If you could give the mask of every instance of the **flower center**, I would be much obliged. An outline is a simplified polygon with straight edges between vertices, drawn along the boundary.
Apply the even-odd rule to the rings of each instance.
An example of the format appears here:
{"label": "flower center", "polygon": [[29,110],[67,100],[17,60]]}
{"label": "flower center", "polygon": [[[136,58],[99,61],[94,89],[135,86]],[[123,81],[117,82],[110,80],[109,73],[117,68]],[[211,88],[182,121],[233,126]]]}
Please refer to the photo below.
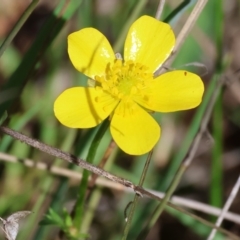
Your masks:
{"label": "flower center", "polygon": [[141,64],[130,61],[123,62],[121,59],[116,59],[112,65],[108,65],[105,76],[95,76],[95,80],[99,83],[103,90],[109,92],[112,96],[121,100],[122,99],[128,98],[134,95],[143,95],[142,90],[147,88],[150,84],[153,79],[153,74],[148,72],[148,68]]}

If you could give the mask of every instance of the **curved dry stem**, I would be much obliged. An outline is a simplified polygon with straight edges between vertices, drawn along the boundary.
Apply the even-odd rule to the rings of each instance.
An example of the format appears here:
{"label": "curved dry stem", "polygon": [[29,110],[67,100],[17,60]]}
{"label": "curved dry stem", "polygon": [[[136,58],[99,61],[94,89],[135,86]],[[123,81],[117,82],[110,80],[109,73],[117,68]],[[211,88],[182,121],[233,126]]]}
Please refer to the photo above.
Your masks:
{"label": "curved dry stem", "polygon": [[[196,4],[188,18],[180,32],[177,37],[175,46],[173,51],[169,58],[165,61],[164,66],[165,67],[169,67],[172,63],[177,53],[184,42],[189,33],[192,29],[194,25],[202,11],[206,4],[207,4],[208,0],[198,0]],[[162,66],[160,69],[156,71],[156,76],[157,76],[164,72],[165,70]]]}
{"label": "curved dry stem", "polygon": [[[20,159],[15,156],[0,152],[0,161],[4,161],[12,163],[18,163],[22,164],[27,167],[47,171],[51,174],[58,176],[66,177],[70,179],[79,181],[82,177],[82,173],[72,170],[60,167],[54,166],[50,166],[46,163],[42,162],[36,162],[30,159]],[[222,209],[205,204],[197,201],[176,196],[172,196],[171,201],[174,204],[194,210],[198,211],[215,216],[220,216]],[[97,178],[95,184],[102,187],[105,187],[119,191],[122,191],[126,193],[134,193],[133,189],[127,188],[118,183],[113,182],[107,179],[101,178]],[[230,212],[224,214],[224,219],[240,224],[240,215]],[[145,189],[160,198],[163,198],[165,194],[161,192],[150,189]]]}

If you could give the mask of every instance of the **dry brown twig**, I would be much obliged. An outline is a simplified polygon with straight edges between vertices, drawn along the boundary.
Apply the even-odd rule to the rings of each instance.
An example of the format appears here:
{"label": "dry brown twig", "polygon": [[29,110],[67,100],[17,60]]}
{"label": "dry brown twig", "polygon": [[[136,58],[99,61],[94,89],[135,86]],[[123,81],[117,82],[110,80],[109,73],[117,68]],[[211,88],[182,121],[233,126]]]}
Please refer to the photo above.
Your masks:
{"label": "dry brown twig", "polygon": [[171,65],[177,53],[184,42],[189,33],[192,29],[199,16],[204,8],[208,1],[209,0],[198,0],[196,4],[188,18],[177,37],[175,46],[173,50],[171,55],[169,57],[164,63],[156,72],[155,76],[157,76],[161,74],[165,71],[165,68],[169,68]]}
{"label": "dry brown twig", "polygon": [[[174,49],[174,53],[176,53],[180,48],[184,42],[189,33],[195,24],[198,18],[208,1],[209,0],[198,0],[195,6],[192,11],[183,27],[178,35],[176,42],[175,48]],[[169,65],[172,63],[173,59],[172,58],[166,63]]]}
{"label": "dry brown twig", "polygon": [[[219,227],[224,219],[231,205],[234,200],[235,199],[240,187],[240,178],[239,176],[228,198],[218,218],[215,225]],[[216,229],[212,229],[212,230],[207,240],[211,240],[214,239],[216,233]]]}
{"label": "dry brown twig", "polygon": [[[150,198],[154,199],[158,201],[162,201],[163,199],[143,188],[138,186],[127,180],[116,176],[102,169],[100,169],[94,165],[90,164],[79,158],[69,153],[64,152],[59,149],[52,147],[37,140],[33,139],[13,130],[6,127],[1,126],[0,131],[37,149],[55,157],[59,158],[74,164],[94,173],[102,176],[112,181],[123,185],[128,188],[132,189],[134,192],[140,196],[146,196]],[[233,239],[240,240],[237,236],[228,231],[223,229],[216,226],[210,222],[189,212],[183,208],[175,205],[168,201],[167,205],[178,211],[179,211],[207,225],[212,228],[216,228],[220,232],[225,234]]]}
{"label": "dry brown twig", "polygon": [[159,0],[159,2],[157,10],[155,16],[155,18],[159,20],[161,16],[165,3],[165,0]]}
{"label": "dry brown twig", "polygon": [[[19,163],[31,168],[48,171],[48,172],[57,176],[61,176],[66,177],[70,179],[77,180],[81,180],[82,176],[80,172],[75,171],[64,168],[53,166],[49,167],[48,163],[40,162],[35,162],[30,159],[19,159],[15,156],[0,152],[0,160],[12,163]],[[171,197],[171,202],[180,206],[206,213],[216,216],[219,216],[222,210],[222,209],[211,206],[197,201],[176,196]],[[99,178],[95,181],[98,186],[107,187],[111,189],[122,191],[130,193],[134,193],[134,191],[119,184],[103,178]],[[240,224],[240,215],[229,212],[225,213],[225,219],[229,220],[238,224]],[[145,189],[148,191],[161,198],[164,198],[164,193],[152,190],[153,189]]]}

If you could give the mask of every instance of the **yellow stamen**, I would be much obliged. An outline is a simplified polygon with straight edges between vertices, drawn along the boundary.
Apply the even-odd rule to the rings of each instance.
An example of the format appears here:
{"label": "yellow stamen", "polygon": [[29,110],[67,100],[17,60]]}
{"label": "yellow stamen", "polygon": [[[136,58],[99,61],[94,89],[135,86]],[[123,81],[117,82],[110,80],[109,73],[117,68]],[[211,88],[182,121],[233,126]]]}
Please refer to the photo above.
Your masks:
{"label": "yellow stamen", "polygon": [[120,59],[116,59],[112,65],[108,65],[107,70],[106,68],[105,76],[95,76],[95,80],[100,83],[103,90],[111,94],[114,98],[118,98],[119,100],[126,99],[134,95],[142,95],[143,99],[149,100],[143,93],[142,90],[148,88],[153,80],[153,74],[148,72],[148,68],[140,63],[135,63],[132,61],[122,62],[124,61]]}

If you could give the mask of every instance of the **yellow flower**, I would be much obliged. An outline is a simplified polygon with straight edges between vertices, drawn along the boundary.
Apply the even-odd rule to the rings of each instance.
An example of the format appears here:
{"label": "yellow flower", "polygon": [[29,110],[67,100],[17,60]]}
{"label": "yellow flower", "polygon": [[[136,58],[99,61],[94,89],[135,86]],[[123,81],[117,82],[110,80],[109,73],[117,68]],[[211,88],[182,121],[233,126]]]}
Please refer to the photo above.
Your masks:
{"label": "yellow flower", "polygon": [[94,80],[94,86],[90,87],[75,87],[65,90],[56,100],[54,104],[55,117],[64,125],[71,128],[88,128],[95,127],[110,115],[110,130],[113,138],[120,148],[128,154],[137,155],[143,154],[151,150],[160,138],[160,127],[156,121],[149,115],[149,110],[160,112],[170,112],[194,108],[200,104],[204,88],[202,81],[197,75],[186,71],[171,71],[154,78],[153,74],[164,62],[171,52],[175,43],[175,37],[173,32],[169,25],[148,16],[142,16],[132,24],[126,37],[124,48],[124,61],[121,59],[116,59],[115,55],[108,41],[103,34],[93,28],[86,28],[68,35],[68,52],[72,63],[77,70]]}

